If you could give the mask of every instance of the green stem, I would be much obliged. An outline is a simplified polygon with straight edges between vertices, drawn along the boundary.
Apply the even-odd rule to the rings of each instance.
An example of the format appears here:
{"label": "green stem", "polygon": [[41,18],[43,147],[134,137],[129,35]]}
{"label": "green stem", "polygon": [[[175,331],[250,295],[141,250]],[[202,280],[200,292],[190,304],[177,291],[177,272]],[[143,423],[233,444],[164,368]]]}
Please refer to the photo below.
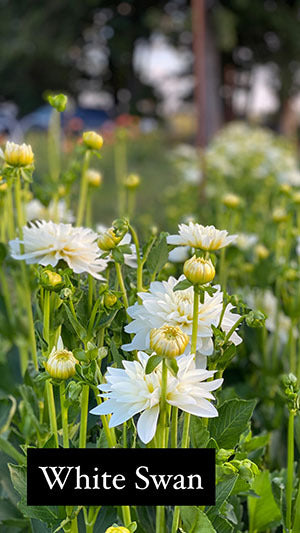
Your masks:
{"label": "green stem", "polygon": [[4,272],[2,265],[0,265],[0,280],[2,288],[2,292],[5,304],[5,306],[8,318],[11,325],[13,324],[14,320],[13,308],[12,307],[10,291],[7,283],[7,279]]}
{"label": "green stem", "polygon": [[15,233],[15,224],[14,220],[13,201],[12,186],[10,185],[7,190],[6,203],[7,214],[8,222],[8,235],[10,240],[14,239]]}
{"label": "green stem", "polygon": [[295,503],[295,508],[294,506],[295,512],[294,520],[293,524],[293,528],[294,532],[300,531],[300,480],[299,482],[298,491]]}
{"label": "green stem", "polygon": [[88,278],[88,311],[89,315],[91,314],[93,303],[93,295],[94,283],[94,279],[89,273]]}
{"label": "green stem", "polygon": [[87,150],[84,157],[83,165],[82,170],[81,183],[79,197],[79,201],[76,220],[76,226],[81,226],[83,222],[85,210],[87,201],[88,183],[86,176],[86,173],[88,169],[91,155],[90,150]]}
{"label": "green stem", "polygon": [[15,191],[15,201],[17,213],[17,222],[19,233],[19,238],[22,239],[23,237],[23,228],[22,230],[24,223],[24,215],[21,196],[21,184],[20,177],[18,177],[15,182],[14,193]]}
{"label": "green stem", "polygon": [[61,381],[59,389],[60,393],[61,416],[62,421],[63,439],[63,444],[64,448],[69,448],[69,444],[68,425],[68,410],[65,405],[65,381]]}
{"label": "green stem", "polygon": [[85,448],[86,446],[87,429],[88,411],[89,389],[89,385],[85,384],[84,384],[82,389],[81,398],[81,418],[80,429],[79,444],[79,448]]}
{"label": "green stem", "polygon": [[287,471],[286,494],[286,526],[288,531],[291,531],[292,521],[291,522],[292,514],[292,502],[293,482],[294,460],[294,417],[295,415],[293,411],[290,411],[289,415],[288,428],[287,454]]}
{"label": "green stem", "polygon": [[194,287],[194,291],[193,310],[193,318],[192,331],[191,348],[191,352],[192,354],[196,354],[197,343],[198,323],[199,302],[199,295],[195,286]]}
{"label": "green stem", "polygon": [[[161,392],[160,409],[159,432],[159,442],[160,448],[166,448],[166,406],[167,384],[167,366],[165,357],[162,362],[162,371]],[[165,510],[164,506],[158,506],[156,512],[156,533],[165,533]]]}
{"label": "green stem", "polygon": [[180,507],[178,506],[177,505],[174,509],[172,525],[171,533],[177,533],[179,524],[180,514]]}
{"label": "green stem", "polygon": [[173,406],[172,409],[171,428],[171,448],[177,448],[178,430],[178,408]]}
{"label": "green stem", "polygon": [[219,272],[221,289],[223,290],[226,284],[227,273],[226,268],[226,251],[225,247],[221,249],[220,260],[220,267]]}
{"label": "green stem", "polygon": [[129,526],[131,522],[132,522],[131,517],[130,507],[128,506],[122,506],[122,512],[123,522],[125,527]]}
{"label": "green stem", "polygon": [[123,301],[126,308],[127,310],[128,306],[128,303],[127,294],[123,278],[120,264],[116,262],[115,261],[115,266],[117,277],[117,278],[121,292],[122,292]]}
{"label": "green stem", "polygon": [[289,361],[290,371],[294,374],[296,374],[296,341],[294,333],[295,324],[295,320],[291,320],[290,326],[289,337]]}
{"label": "green stem", "polygon": [[129,225],[129,227],[135,247],[136,251],[137,261],[137,292],[142,292],[143,290],[143,268],[144,262],[140,257],[140,250],[138,238],[136,233],[133,227]]}
{"label": "green stem", "polygon": [[[100,416],[107,441],[110,448],[112,448],[116,446],[116,439],[115,435],[114,428],[109,428],[109,426],[106,415],[100,415]],[[101,404],[101,399],[99,396],[97,387],[94,387],[93,390],[94,391],[96,400],[99,405]]]}
{"label": "green stem", "polygon": [[46,383],[46,387],[47,399],[49,415],[51,432],[54,436],[55,440],[55,447],[58,448],[58,441],[57,424],[56,413],[55,404],[54,400],[53,387],[49,380],[47,380]]}
{"label": "green stem", "polygon": [[244,319],[245,317],[243,314],[235,323],[229,331],[226,336],[224,342],[225,343],[229,340],[231,336]]}
{"label": "green stem", "polygon": [[49,343],[50,335],[50,292],[49,290],[45,290],[44,294],[43,317],[43,333],[44,339],[46,342],[48,346],[48,354],[50,351],[50,341]]}
{"label": "green stem", "polygon": [[126,420],[123,424],[123,448],[127,448],[127,423]]}

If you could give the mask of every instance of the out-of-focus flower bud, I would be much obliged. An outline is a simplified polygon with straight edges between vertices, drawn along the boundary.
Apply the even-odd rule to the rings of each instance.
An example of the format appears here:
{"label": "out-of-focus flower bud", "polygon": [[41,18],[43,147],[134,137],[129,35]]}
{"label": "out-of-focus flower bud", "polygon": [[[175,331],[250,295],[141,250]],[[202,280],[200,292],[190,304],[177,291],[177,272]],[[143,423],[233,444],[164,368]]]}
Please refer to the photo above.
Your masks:
{"label": "out-of-focus flower bud", "polygon": [[255,254],[259,260],[263,260],[268,258],[270,254],[269,250],[268,249],[265,245],[261,244],[258,244],[255,248],[254,250]]}
{"label": "out-of-focus flower bud", "polygon": [[19,145],[9,141],[7,141],[4,153],[4,157],[6,164],[16,167],[26,167],[34,164],[34,155],[31,146],[24,143],[21,145]]}
{"label": "out-of-focus flower bud", "polygon": [[62,94],[57,94],[59,95],[49,95],[47,99],[48,99],[49,104],[59,112],[61,112],[65,111],[67,104],[68,99],[66,95]]}
{"label": "out-of-focus flower bud", "polygon": [[103,144],[103,140],[102,136],[93,131],[86,131],[88,132],[84,132],[82,136],[83,142],[88,148],[95,150],[100,150]]}
{"label": "out-of-focus flower bud", "polygon": [[288,220],[289,216],[285,209],[280,207],[278,207],[274,209],[272,214],[272,218],[275,223],[280,223],[285,222]]}
{"label": "out-of-focus flower bud", "polygon": [[104,297],[104,302],[105,306],[109,308],[114,306],[117,301],[117,296],[114,294],[107,292]]}
{"label": "out-of-focus flower bud", "polygon": [[135,190],[140,184],[140,180],[141,182],[139,175],[132,173],[131,172],[124,180],[124,185],[127,189],[131,190]]}
{"label": "out-of-focus flower bud", "polygon": [[116,247],[120,242],[122,240],[123,236],[117,236],[115,232],[113,226],[106,231],[102,234],[100,236],[97,241],[98,245],[99,248],[104,251],[109,251]]}
{"label": "out-of-focus flower bud", "polygon": [[102,183],[103,179],[102,178],[102,174],[98,171],[93,169],[89,169],[86,173],[86,178],[89,185],[93,187],[99,187]]}
{"label": "out-of-focus flower bud", "polygon": [[232,193],[226,193],[222,198],[222,202],[226,207],[234,209],[240,207],[242,201],[240,197],[239,196]]}

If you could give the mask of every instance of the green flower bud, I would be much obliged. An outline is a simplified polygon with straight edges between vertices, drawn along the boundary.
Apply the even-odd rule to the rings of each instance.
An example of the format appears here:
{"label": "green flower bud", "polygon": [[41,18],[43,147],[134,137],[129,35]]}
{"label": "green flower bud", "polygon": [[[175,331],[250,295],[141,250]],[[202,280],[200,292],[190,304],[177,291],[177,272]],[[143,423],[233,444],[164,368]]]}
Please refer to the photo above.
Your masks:
{"label": "green flower bud", "polygon": [[59,112],[61,112],[65,111],[67,104],[68,99],[66,95],[62,94],[57,94],[59,95],[49,95],[47,99],[48,99],[49,104]]}

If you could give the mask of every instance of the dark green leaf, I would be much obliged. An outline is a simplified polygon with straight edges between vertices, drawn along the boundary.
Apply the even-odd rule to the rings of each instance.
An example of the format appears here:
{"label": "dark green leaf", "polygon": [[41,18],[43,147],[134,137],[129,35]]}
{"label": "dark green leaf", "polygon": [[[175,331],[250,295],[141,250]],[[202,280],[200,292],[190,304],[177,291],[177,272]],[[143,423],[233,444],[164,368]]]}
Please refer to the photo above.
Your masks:
{"label": "dark green leaf", "polygon": [[168,260],[168,247],[166,238],[168,233],[162,232],[159,237],[157,242],[152,248],[147,258],[146,265],[149,271],[152,275],[160,271]]}
{"label": "dark green leaf", "polygon": [[235,447],[239,440],[240,435],[246,430],[249,421],[251,417],[257,400],[247,400],[233,399],[224,402],[218,410],[219,412],[219,416],[210,420],[208,428],[212,436],[217,442],[220,447],[225,448],[231,448]]}
{"label": "dark green leaf", "polygon": [[149,374],[155,370],[155,369],[159,364],[162,360],[162,357],[158,355],[152,355],[148,360],[145,371],[146,374]]}
{"label": "dark green leaf", "polygon": [[179,282],[173,287],[173,291],[184,290],[192,286],[192,283],[188,280],[186,279]]}
{"label": "dark green leaf", "polygon": [[185,506],[180,508],[180,513],[183,523],[184,530],[188,533],[217,533],[208,517],[203,511],[196,507]]}

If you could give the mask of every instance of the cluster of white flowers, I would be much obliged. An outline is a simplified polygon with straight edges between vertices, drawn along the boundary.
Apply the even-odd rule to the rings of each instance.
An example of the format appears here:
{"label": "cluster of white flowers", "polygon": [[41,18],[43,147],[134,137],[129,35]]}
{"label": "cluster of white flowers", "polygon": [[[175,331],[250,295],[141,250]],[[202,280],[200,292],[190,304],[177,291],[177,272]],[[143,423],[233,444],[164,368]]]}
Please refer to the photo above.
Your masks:
{"label": "cluster of white flowers", "polygon": [[222,130],[215,138],[206,151],[206,166],[208,174],[215,175],[219,175],[229,178],[241,178],[245,179],[245,176],[250,176],[254,178],[261,179],[271,177],[275,178],[279,183],[286,183],[295,186],[300,186],[300,173],[295,155],[291,146],[286,142],[272,134],[272,132],[259,127],[250,127],[244,123],[234,122]]}
{"label": "cluster of white flowers", "polygon": [[[111,367],[107,370],[106,379],[107,383],[97,387],[105,393],[99,394],[107,400],[90,411],[92,414],[99,415],[112,414],[109,424],[111,428],[125,422],[137,414],[141,412],[137,425],[138,436],[145,443],[150,442],[155,435],[160,408],[162,372],[161,362],[152,373],[146,374],[145,370],[149,357],[145,352],[138,352],[138,361],[123,361],[124,370]],[[213,400],[214,396],[210,393],[221,386],[223,379],[217,379],[209,382],[205,382],[208,378],[212,378],[215,372],[197,369],[193,355],[178,357],[178,372],[176,378],[168,371],[166,400],[169,405],[177,407],[184,411],[194,415],[208,418],[218,416],[218,412],[209,400]]]}
{"label": "cluster of white flowers", "polygon": [[[133,320],[125,327],[125,331],[135,335],[131,343],[122,346],[123,350],[128,351],[150,349],[150,333],[151,329],[160,327],[166,324],[177,326],[191,338],[193,317],[193,287],[184,290],[174,291],[175,285],[186,278],[183,274],[179,279],[171,277],[167,281],[151,283],[149,292],[142,292],[138,294],[142,302],[141,304],[136,303],[128,308],[127,312]],[[212,325],[218,327],[223,307],[223,294],[217,285],[217,290],[213,296],[205,295],[204,303],[199,306],[197,341],[197,366],[206,366],[206,357],[213,354],[213,336]],[[232,312],[233,306],[228,303],[222,320],[221,327],[227,333],[239,318],[238,314]],[[229,339],[236,344],[241,344],[242,340],[235,331]],[[190,347],[189,343],[185,353],[189,353]]]}
{"label": "cluster of white flowers", "polygon": [[185,182],[195,185],[201,183],[202,179],[202,174],[199,162],[199,154],[196,149],[192,146],[187,144],[181,144],[176,147],[171,153],[171,158],[178,170],[181,176]]}

